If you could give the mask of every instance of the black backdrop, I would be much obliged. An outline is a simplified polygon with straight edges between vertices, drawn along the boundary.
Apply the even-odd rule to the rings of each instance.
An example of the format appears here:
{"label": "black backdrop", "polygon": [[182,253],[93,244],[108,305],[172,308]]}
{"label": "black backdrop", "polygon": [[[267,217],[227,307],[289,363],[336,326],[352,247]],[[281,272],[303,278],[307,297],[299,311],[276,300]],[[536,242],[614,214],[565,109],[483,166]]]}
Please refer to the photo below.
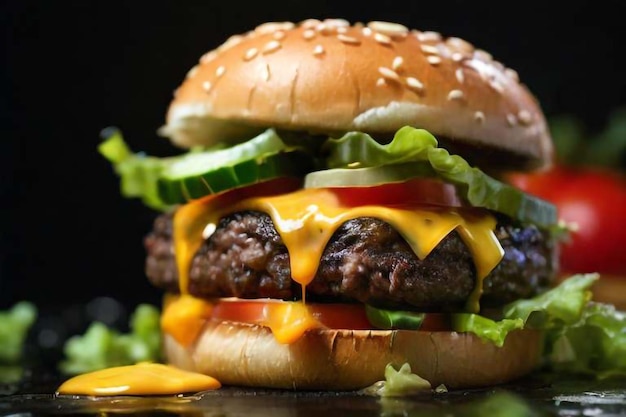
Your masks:
{"label": "black backdrop", "polygon": [[626,32],[618,0],[610,1],[526,2],[447,1],[377,2],[256,2],[174,1],[168,2],[15,0],[3,3],[7,9],[0,12],[5,40],[1,102],[3,132],[0,143],[0,309],[24,298],[50,311],[74,303],[84,303],[98,296],[111,296],[130,306],[142,301],[159,302],[159,293],[149,285],[143,274],[144,252],[141,239],[150,228],[154,213],[137,201],[122,198],[110,166],[96,152],[101,128],[111,125],[119,126],[134,149],[162,156],[174,150],[154,132],[161,125],[172,92],[201,54],[223,42],[231,34],[246,31],[265,21],[300,20],[311,17],[343,17],[353,21],[390,20],[424,30],[434,30],[461,37],[492,53],[495,58],[518,71],[522,80],[534,91],[548,115],[573,113],[590,126],[601,126],[608,111],[626,103],[623,42]]}

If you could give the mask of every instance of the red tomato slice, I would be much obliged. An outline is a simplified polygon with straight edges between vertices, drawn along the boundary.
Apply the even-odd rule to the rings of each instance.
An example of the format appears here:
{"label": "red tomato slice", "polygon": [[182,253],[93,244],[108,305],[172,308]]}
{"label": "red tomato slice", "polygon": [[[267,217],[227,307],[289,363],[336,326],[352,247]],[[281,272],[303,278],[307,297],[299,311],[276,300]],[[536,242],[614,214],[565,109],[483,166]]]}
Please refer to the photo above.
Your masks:
{"label": "red tomato slice", "polygon": [[615,172],[586,168],[575,168],[558,165],[549,171],[537,173],[514,174],[509,177],[510,182],[527,192],[534,194],[551,202],[557,207],[560,219],[577,227],[571,234],[571,240],[561,245],[561,267],[564,273],[589,272],[597,272],[609,274],[622,275],[626,273],[626,263],[623,246],[626,239],[626,179]]}
{"label": "red tomato slice", "polygon": [[[364,305],[360,304],[326,304],[306,303],[309,309],[316,320],[326,327],[332,329],[339,329],[362,330],[373,329],[367,318]],[[214,307],[212,313],[212,318],[220,320],[250,323],[259,323],[264,319],[263,311],[266,303],[278,303],[282,301],[250,300],[228,300],[217,303]],[[450,325],[446,314],[428,313],[420,329],[426,331],[450,331]]]}
{"label": "red tomato slice", "polygon": [[410,205],[431,205],[453,207],[460,207],[465,205],[462,199],[453,185],[434,179],[425,179],[421,178],[398,183],[391,183],[369,187],[343,187],[333,188],[339,197],[342,204],[348,206],[373,205],[397,206]]}

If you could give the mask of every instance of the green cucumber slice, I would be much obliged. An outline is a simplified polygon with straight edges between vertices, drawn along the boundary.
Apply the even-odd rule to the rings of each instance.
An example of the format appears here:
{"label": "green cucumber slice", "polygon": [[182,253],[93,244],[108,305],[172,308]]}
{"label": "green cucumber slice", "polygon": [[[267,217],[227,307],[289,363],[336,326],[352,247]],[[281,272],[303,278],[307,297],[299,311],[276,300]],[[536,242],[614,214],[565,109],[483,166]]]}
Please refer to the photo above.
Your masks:
{"label": "green cucumber slice", "polygon": [[357,168],[353,169],[345,168],[338,168],[311,172],[305,176],[304,184],[304,188],[347,187],[364,187],[396,182],[403,182],[416,177],[433,178],[437,178],[436,173],[429,164],[412,162],[413,163],[406,163],[364,168]]}
{"label": "green cucumber slice", "polygon": [[254,138],[240,144],[230,147],[217,150],[201,152],[192,152],[181,156],[163,171],[162,177],[168,180],[182,180],[191,176],[199,176],[208,171],[215,170],[250,159],[259,157],[265,154],[278,152],[287,148],[287,146],[276,133],[273,129],[269,129]]}
{"label": "green cucumber slice", "polygon": [[200,198],[207,195],[275,178],[288,176],[301,177],[315,168],[314,158],[309,153],[299,150],[287,150],[263,155],[216,166],[208,166],[206,170],[195,170],[186,176],[180,175],[173,177],[165,175],[158,179],[158,189],[160,198],[168,204],[182,204],[194,199]]}

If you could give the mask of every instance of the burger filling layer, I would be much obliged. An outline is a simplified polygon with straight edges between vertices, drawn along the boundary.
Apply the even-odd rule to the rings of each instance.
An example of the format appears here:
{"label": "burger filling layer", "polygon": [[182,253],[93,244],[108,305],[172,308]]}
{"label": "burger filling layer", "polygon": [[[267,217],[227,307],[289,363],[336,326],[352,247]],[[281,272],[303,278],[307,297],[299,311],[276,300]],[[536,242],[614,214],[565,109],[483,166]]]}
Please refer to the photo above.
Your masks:
{"label": "burger filling layer", "polygon": [[[477,277],[472,254],[457,232],[452,231],[424,259],[420,259],[399,232],[387,222],[371,217],[362,217],[346,221],[333,234],[321,256],[315,277],[306,287],[306,302],[359,302],[383,308],[438,312],[462,311],[476,284]],[[237,297],[246,299],[263,298],[298,300],[302,298],[302,288],[291,276],[288,250],[269,216],[257,211],[244,211],[227,215],[220,220],[213,234],[203,241],[191,264],[188,287],[189,294],[199,298]],[[555,271],[555,255],[553,239],[533,226],[520,226],[501,216],[495,229],[495,234],[505,252],[502,261],[484,279],[481,307],[497,307],[520,298],[527,298],[542,292],[549,287]],[[172,231],[173,214],[164,214],[155,219],[153,231],[144,239],[147,252],[146,273],[153,284],[172,293],[179,292],[179,286]]]}

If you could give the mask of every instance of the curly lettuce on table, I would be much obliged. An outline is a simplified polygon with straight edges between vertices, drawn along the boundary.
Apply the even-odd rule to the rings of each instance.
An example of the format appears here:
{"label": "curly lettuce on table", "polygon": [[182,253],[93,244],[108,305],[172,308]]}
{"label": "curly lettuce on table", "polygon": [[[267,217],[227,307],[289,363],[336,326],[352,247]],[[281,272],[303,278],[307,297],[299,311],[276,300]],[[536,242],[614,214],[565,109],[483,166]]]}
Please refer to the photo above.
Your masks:
{"label": "curly lettuce on table", "polygon": [[63,373],[71,375],[89,372],[115,366],[120,366],[134,364],[140,362],[155,362],[161,360],[161,352],[159,318],[159,312],[156,307],[146,304],[140,304],[130,317],[130,333],[122,333],[99,322],[92,323],[87,330],[84,335],[70,337],[64,347],[65,359],[59,364],[59,368]]}
{"label": "curly lettuce on table", "polygon": [[37,314],[37,308],[30,302],[23,301],[15,304],[11,309],[4,311],[0,311],[0,364],[15,364],[22,358],[25,342],[28,332],[36,320]]}

